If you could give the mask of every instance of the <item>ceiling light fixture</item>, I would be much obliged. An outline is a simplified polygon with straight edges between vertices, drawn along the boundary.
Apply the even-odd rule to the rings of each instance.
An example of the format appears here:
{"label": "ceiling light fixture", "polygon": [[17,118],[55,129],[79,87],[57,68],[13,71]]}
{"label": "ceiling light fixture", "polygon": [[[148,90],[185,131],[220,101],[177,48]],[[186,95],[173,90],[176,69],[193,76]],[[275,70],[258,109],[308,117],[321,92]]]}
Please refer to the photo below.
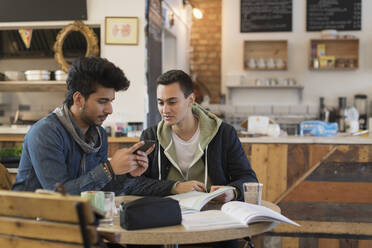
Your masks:
{"label": "ceiling light fixture", "polygon": [[192,11],[193,15],[196,19],[201,19],[203,18],[203,14],[201,10],[199,8],[195,8],[191,2],[187,0],[183,0],[183,4],[184,6],[188,4],[192,7]]}

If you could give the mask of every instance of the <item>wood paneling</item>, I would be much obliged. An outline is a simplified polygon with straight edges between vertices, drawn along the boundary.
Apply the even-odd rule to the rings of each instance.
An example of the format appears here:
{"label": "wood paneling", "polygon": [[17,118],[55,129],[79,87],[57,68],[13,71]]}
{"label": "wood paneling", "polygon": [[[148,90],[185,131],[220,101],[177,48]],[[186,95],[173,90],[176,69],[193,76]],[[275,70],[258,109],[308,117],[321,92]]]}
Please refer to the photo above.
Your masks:
{"label": "wood paneling", "polygon": [[318,162],[307,171],[291,185],[291,186],[287,188],[285,192],[278,197],[274,202],[274,203],[278,203],[294,190],[295,190],[296,187],[301,183],[316,169],[326,160],[335,152],[337,148],[336,146],[332,146],[332,147],[328,152],[328,153],[323,156]]}
{"label": "wood paneling", "polygon": [[331,163],[325,162],[310,175],[306,180],[315,181],[331,181],[352,182],[372,182],[372,163],[359,163],[343,162]]}
{"label": "wood paneling", "polygon": [[339,248],[339,239],[333,239],[319,238],[318,241],[318,248]]}
{"label": "wood paneling", "polygon": [[350,203],[335,203],[313,202],[280,202],[279,205],[284,215],[291,219],[296,220],[322,221],[331,222],[351,222],[372,223],[372,204]]}
{"label": "wood paneling", "polygon": [[299,241],[299,247],[302,248],[318,248],[318,240],[315,238],[300,238]]}
{"label": "wood paneling", "polygon": [[359,240],[358,243],[358,248],[371,248],[372,246],[372,240]]}
{"label": "wood paneling", "polygon": [[287,146],[285,145],[269,144],[271,145],[261,144],[256,144],[252,146],[252,167],[256,172],[258,176],[259,181],[264,184],[263,191],[263,200],[273,201],[279,197],[287,188]]}
{"label": "wood paneling", "polygon": [[343,248],[358,248],[358,241],[353,239],[340,239],[340,246],[338,247]]}
{"label": "wood paneling", "polygon": [[282,248],[300,248],[299,245],[299,238],[293,237],[282,237]]}
{"label": "wood paneling", "polygon": [[[286,201],[297,202],[325,202],[332,203],[330,202],[341,203],[367,203],[372,204],[372,183],[346,182],[318,182],[304,181],[295,188],[297,189],[294,190],[284,198],[282,202],[288,202]],[[372,177],[372,174],[369,175]]]}
{"label": "wood paneling", "polygon": [[312,164],[309,163],[310,158],[309,157],[309,145],[303,144],[289,144],[288,147],[288,151],[287,180],[287,186],[289,187],[293,185],[295,181],[297,181],[305,172],[311,168]]}
{"label": "wood paneling", "polygon": [[341,222],[332,222],[310,221],[305,221],[297,220],[296,222],[302,226],[298,227],[296,226],[285,224],[281,224],[273,230],[277,233],[290,233],[294,235],[299,234],[307,233],[308,234],[338,234],[342,235],[346,234],[355,235],[367,235],[372,236],[372,227],[371,223],[363,223]]}
{"label": "wood paneling", "polygon": [[336,152],[329,158],[329,162],[357,162],[361,163],[366,162],[370,162],[372,158],[372,145],[338,145],[338,148]]}

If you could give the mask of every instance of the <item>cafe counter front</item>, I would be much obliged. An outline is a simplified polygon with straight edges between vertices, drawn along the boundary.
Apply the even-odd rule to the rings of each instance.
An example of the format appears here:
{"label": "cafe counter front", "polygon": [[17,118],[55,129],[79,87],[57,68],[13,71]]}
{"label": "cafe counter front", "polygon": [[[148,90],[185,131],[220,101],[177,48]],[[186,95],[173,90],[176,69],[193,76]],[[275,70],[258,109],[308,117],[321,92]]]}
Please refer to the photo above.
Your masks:
{"label": "cafe counter front", "polygon": [[[296,227],[288,225],[279,225],[271,234],[282,236],[283,247],[287,246],[285,242],[298,245],[305,242],[322,243],[329,245],[333,242],[353,242],[357,244],[368,244],[364,247],[372,247],[372,241],[366,239],[372,239],[372,138],[366,137],[345,136],[329,137],[310,137],[291,136],[274,138],[267,137],[247,138],[240,138],[244,149],[260,182],[264,184],[262,199],[273,202],[279,205],[284,215],[299,223],[302,227]],[[140,139],[123,137],[121,138],[109,138],[109,157],[118,149],[129,146]],[[2,136],[0,138],[0,147],[16,145],[22,145],[23,136]]]}
{"label": "cafe counter front", "polygon": [[270,235],[282,237],[281,242],[282,247],[372,247],[372,229],[372,138],[366,137],[345,136],[329,137],[293,137],[272,138],[268,137],[250,138],[240,138],[244,149],[251,162],[260,182],[264,184],[263,193],[263,199],[277,203],[280,207],[284,215],[299,223],[302,227],[293,227],[289,225],[279,225]]}

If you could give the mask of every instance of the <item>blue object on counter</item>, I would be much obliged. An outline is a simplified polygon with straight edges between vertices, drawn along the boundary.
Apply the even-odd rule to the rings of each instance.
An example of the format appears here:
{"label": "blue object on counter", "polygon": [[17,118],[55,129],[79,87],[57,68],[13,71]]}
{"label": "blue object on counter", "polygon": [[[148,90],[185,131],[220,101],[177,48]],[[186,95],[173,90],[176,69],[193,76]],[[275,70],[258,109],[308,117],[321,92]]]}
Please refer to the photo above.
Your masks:
{"label": "blue object on counter", "polygon": [[338,124],[336,123],[329,123],[321,121],[304,121],[300,123],[300,135],[304,135],[321,136],[325,137],[332,136],[336,135],[338,130]]}

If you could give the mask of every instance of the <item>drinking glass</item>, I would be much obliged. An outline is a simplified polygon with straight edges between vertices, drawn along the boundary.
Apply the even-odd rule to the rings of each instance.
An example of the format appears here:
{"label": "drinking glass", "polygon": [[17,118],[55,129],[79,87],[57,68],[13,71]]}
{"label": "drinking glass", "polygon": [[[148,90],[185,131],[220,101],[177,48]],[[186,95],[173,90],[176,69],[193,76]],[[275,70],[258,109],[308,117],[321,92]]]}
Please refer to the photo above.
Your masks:
{"label": "drinking glass", "polygon": [[259,183],[252,182],[248,182],[243,184],[244,194],[244,201],[248,203],[254,204],[261,205],[262,191],[263,184]]}

